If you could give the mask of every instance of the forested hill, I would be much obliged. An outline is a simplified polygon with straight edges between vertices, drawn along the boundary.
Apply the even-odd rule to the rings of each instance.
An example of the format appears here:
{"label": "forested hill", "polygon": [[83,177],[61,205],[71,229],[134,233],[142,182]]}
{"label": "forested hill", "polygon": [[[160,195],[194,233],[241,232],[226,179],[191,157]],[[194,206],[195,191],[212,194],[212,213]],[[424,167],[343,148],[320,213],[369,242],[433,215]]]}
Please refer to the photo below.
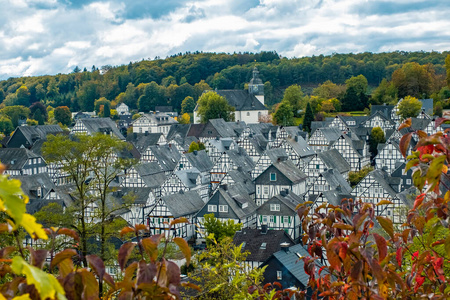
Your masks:
{"label": "forested hill", "polygon": [[230,89],[242,89],[252,76],[252,69],[256,65],[260,72],[260,77],[266,84],[266,103],[272,104],[280,100],[278,91],[282,91],[286,87],[293,84],[316,86],[328,80],[340,85],[351,77],[361,74],[365,76],[370,86],[378,86],[384,77],[389,81],[393,72],[411,61],[423,65],[427,65],[427,69],[433,69],[436,76],[444,78],[446,70],[444,61],[449,52],[407,52],[344,54],[323,55],[290,59],[282,57],[275,52],[262,52],[257,54],[249,53],[221,54],[211,53],[191,53],[175,55],[164,59],[145,60],[116,67],[104,66],[99,69],[94,66],[76,68],[73,73],[50,76],[12,78],[0,82],[0,100],[4,106],[21,105],[28,107],[33,103],[39,101],[48,106],[68,106],[71,111],[94,111],[94,101],[103,97],[110,101],[112,106],[123,101],[133,109],[138,108],[138,99],[142,96],[147,97],[151,108],[157,105],[170,105],[179,111],[183,99],[188,95],[196,99],[205,88]]}

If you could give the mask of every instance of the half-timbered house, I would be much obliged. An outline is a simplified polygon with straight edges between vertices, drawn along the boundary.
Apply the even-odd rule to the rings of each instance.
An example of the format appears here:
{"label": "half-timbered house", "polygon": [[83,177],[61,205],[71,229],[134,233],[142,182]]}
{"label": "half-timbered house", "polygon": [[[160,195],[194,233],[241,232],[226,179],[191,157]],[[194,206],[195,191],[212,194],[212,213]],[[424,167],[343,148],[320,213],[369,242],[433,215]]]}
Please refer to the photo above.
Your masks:
{"label": "half-timbered house", "polygon": [[132,123],[133,132],[138,133],[143,133],[147,132],[150,133],[162,133],[165,137],[169,131],[172,124],[177,124],[178,122],[173,118],[167,114],[163,113],[155,113],[153,114],[142,114],[140,118],[135,119]]}
{"label": "half-timbered house", "polygon": [[6,167],[4,174],[20,176],[18,175],[31,175],[43,173],[47,172],[47,164],[41,156],[36,154],[25,148],[0,148],[0,160]]}
{"label": "half-timbered house", "polygon": [[314,156],[315,152],[307,143],[301,136],[296,136],[293,138],[286,138],[281,142],[280,147],[284,148],[290,159],[299,169],[303,170],[309,162]]}
{"label": "half-timbered house", "polygon": [[284,230],[290,237],[293,241],[298,242],[301,236],[301,223],[299,217],[296,212],[296,208],[298,204],[303,203],[303,199],[299,196],[286,190],[282,190],[280,194],[274,196],[257,209],[257,227],[262,229],[264,225],[268,227],[269,230]]}
{"label": "half-timbered house", "polygon": [[329,128],[323,127],[325,128],[317,128],[312,134],[308,141],[309,146],[315,151],[318,152],[329,150],[332,144],[334,144],[337,139],[342,135],[342,132],[338,129],[340,128],[334,127]]}
{"label": "half-timbered house", "polygon": [[122,140],[125,140],[125,137],[121,133],[114,122],[109,118],[87,118],[85,119],[78,119],[75,124],[73,128],[71,129],[71,133],[77,134],[81,134],[94,135],[98,133],[109,135],[113,136],[113,135]]}
{"label": "half-timbered house", "polygon": [[[195,224],[195,216],[204,205],[204,203],[200,196],[194,191],[179,191],[178,193],[167,195],[158,199],[154,205],[150,209],[147,216],[147,220],[150,232],[151,235],[162,233],[166,234],[166,236],[172,236],[181,237],[188,241],[194,237],[196,231]],[[184,217],[190,222],[186,223],[181,223],[174,225],[171,231],[169,231],[169,224],[173,219]]]}
{"label": "half-timbered house", "polygon": [[278,194],[283,190],[287,190],[298,195],[303,195],[306,190],[306,182],[307,176],[292,163],[289,159],[285,161],[278,161],[272,164],[255,179],[256,193],[255,201],[258,206],[260,206],[269,199]]}
{"label": "half-timbered house", "polygon": [[256,206],[254,202],[244,190],[246,189],[239,184],[230,186],[226,185],[220,186],[213,195],[203,207],[196,215],[196,225],[198,229],[198,233],[197,238],[201,239],[205,239],[205,229],[203,224],[204,220],[204,215],[209,214],[213,214],[218,220],[223,221],[232,220],[236,223],[242,223],[244,228],[256,228]]}
{"label": "half-timbered house", "polygon": [[398,140],[391,140],[384,144],[378,144],[378,153],[375,158],[375,165],[377,169],[381,169],[385,168],[386,171],[390,174],[395,170],[398,163],[403,163],[405,160],[403,156],[400,151]]}
{"label": "half-timbered house", "polygon": [[343,134],[333,143],[332,148],[338,150],[339,152],[350,165],[352,171],[357,171],[361,169],[365,166],[370,163],[370,154],[368,150],[368,144],[349,132],[348,134]]}

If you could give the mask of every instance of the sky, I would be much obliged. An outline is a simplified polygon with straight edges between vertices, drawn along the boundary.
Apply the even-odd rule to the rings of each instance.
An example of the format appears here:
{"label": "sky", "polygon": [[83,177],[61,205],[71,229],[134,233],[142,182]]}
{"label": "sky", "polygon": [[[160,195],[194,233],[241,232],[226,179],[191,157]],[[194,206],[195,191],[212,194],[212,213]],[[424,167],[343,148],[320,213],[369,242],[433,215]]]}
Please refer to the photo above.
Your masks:
{"label": "sky", "polygon": [[145,59],[164,58],[171,55],[188,51],[219,52],[246,52],[275,51],[285,57],[302,57],[322,54],[403,51],[450,51],[450,2],[446,0],[257,0],[95,0],[0,0],[0,79],[19,76],[52,75],[59,73],[69,73],[77,66],[90,70],[93,65],[99,68],[105,65],[116,66]]}

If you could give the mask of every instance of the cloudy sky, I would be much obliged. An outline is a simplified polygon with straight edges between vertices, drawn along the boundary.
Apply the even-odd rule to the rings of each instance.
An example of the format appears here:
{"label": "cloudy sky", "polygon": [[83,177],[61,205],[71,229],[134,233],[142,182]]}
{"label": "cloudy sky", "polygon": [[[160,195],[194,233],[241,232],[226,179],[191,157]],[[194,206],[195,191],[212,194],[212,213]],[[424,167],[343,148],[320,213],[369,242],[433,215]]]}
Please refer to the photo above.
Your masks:
{"label": "cloudy sky", "polygon": [[0,79],[16,76],[28,76],[71,72],[75,66],[85,67],[126,64],[130,62],[189,51],[226,52],[274,50],[285,57],[299,57],[317,54],[372,52],[430,50],[441,51],[450,50],[450,4],[447,0],[215,0],[36,0],[0,0]]}

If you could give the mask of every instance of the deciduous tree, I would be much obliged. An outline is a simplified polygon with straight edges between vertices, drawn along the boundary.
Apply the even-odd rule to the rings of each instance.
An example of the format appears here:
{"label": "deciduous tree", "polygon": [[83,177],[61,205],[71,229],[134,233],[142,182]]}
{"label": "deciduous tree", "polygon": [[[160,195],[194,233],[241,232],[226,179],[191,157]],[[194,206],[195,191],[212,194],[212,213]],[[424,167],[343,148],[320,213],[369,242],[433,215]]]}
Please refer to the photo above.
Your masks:
{"label": "deciduous tree", "polygon": [[278,106],[273,116],[273,121],[274,119],[275,124],[285,126],[290,126],[294,125],[294,115],[293,110],[290,104],[286,101],[282,101]]}
{"label": "deciduous tree", "polygon": [[59,106],[61,107],[56,107],[54,110],[54,117],[56,121],[66,126],[71,124],[71,120],[72,120],[70,109],[66,106]]}
{"label": "deciduous tree", "polygon": [[422,106],[422,104],[417,98],[409,96],[406,96],[400,103],[398,106],[398,115],[400,115],[403,120],[404,120],[411,117],[416,117],[420,113]]}
{"label": "deciduous tree", "polygon": [[198,115],[199,113],[201,123],[207,123],[211,119],[223,118],[226,122],[234,120],[234,114],[235,108],[228,104],[228,102],[225,98],[214,92],[210,91],[205,93],[199,98],[198,103]]}

